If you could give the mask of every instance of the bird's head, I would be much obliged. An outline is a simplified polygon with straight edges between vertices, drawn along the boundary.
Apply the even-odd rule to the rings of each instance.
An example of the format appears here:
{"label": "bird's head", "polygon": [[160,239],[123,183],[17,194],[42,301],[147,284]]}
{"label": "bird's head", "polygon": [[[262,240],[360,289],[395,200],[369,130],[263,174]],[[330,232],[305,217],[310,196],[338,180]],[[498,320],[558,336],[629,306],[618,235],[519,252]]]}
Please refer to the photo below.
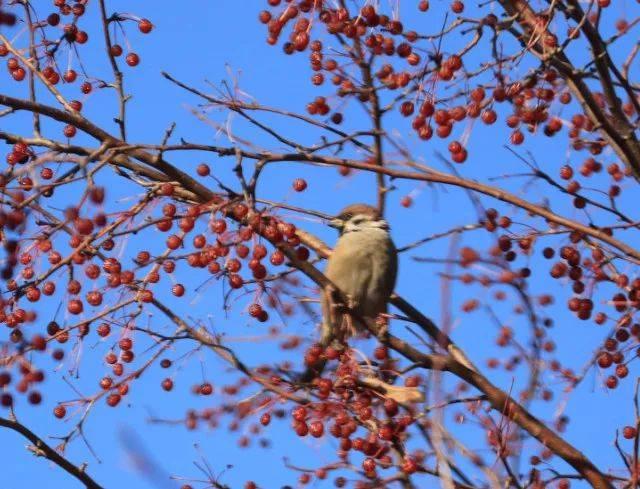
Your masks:
{"label": "bird's head", "polygon": [[353,204],[343,209],[336,217],[329,222],[329,225],[339,230],[341,235],[350,232],[361,231],[369,229],[378,229],[389,230],[388,224],[381,216],[377,209],[366,204]]}

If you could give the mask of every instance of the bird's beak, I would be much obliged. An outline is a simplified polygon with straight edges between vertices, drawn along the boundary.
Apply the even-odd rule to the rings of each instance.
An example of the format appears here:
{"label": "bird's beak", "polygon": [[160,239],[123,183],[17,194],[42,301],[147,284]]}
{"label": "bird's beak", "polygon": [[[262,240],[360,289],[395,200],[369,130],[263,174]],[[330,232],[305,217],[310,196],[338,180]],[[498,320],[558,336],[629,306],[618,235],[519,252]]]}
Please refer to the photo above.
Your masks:
{"label": "bird's beak", "polygon": [[329,226],[334,228],[340,230],[344,227],[344,221],[340,219],[336,218],[330,220],[328,224]]}

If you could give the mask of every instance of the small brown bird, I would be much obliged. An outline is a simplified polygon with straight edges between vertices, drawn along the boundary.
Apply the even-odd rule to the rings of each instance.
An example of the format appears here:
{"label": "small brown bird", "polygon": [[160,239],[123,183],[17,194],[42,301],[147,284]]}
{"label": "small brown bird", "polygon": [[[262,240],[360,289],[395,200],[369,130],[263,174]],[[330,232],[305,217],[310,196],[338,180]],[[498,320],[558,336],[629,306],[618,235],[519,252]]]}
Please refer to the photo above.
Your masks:
{"label": "small brown bird", "polygon": [[[387,303],[394,289],[397,275],[397,251],[389,233],[389,225],[374,207],[364,204],[354,204],[345,208],[328,224],[340,231],[340,236],[334,249],[328,260],[325,274],[338,289],[347,296],[351,309],[355,312],[354,316],[373,321],[387,310]],[[348,314],[337,314],[328,293],[324,294],[322,304],[323,316],[321,344],[324,348],[336,341],[342,343],[356,332],[366,330],[366,326]]]}
{"label": "small brown bird", "polygon": [[[357,332],[369,329],[358,318],[367,322],[376,321],[380,314],[387,312],[387,304],[395,286],[397,275],[397,251],[389,233],[389,226],[376,209],[366,204],[354,204],[343,209],[335,219],[331,220],[330,225],[340,230],[340,236],[333,251],[328,260],[325,274],[338,289],[345,295],[353,314],[337,312],[330,293],[323,294],[322,305],[323,315],[321,345],[325,348],[333,344],[338,350],[342,348],[347,338]],[[358,382],[400,403],[420,402],[424,401],[424,395],[419,389],[392,385],[369,374],[364,374]],[[315,365],[310,365],[300,379],[303,384],[321,375],[326,361],[321,359]]]}

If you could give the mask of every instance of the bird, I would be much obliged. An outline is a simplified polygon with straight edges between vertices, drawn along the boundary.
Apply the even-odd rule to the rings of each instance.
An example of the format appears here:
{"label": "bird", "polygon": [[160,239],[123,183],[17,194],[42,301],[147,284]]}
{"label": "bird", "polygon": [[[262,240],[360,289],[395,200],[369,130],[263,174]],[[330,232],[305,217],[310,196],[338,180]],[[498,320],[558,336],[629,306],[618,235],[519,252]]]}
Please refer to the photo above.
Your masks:
{"label": "bird", "polygon": [[[387,305],[395,287],[398,271],[398,253],[390,234],[390,226],[375,207],[360,203],[345,207],[336,217],[329,221],[329,225],[339,230],[339,238],[327,262],[324,274],[340,292],[347,302],[348,310],[338,312],[332,290],[325,290],[322,299],[322,320],[320,346],[324,349],[332,345],[338,351],[343,350],[349,337],[359,332],[369,330],[365,323],[374,324],[378,335],[387,329],[379,327],[378,318],[387,311]],[[399,403],[424,402],[424,393],[415,387],[396,386],[386,382],[392,378],[379,379],[366,372],[360,379],[360,383]],[[298,381],[305,385],[321,375],[326,363],[326,359],[321,358],[310,364]]]}
{"label": "bird", "polygon": [[387,304],[396,284],[398,267],[397,250],[391,237],[389,224],[374,207],[361,203],[346,206],[328,225],[339,230],[339,237],[325,268],[325,275],[345,297],[351,314],[337,312],[331,290],[322,295],[322,321],[320,345],[325,348],[333,344],[342,344],[357,332],[366,331],[367,327],[362,320],[369,323],[378,319],[381,314],[387,312]]}

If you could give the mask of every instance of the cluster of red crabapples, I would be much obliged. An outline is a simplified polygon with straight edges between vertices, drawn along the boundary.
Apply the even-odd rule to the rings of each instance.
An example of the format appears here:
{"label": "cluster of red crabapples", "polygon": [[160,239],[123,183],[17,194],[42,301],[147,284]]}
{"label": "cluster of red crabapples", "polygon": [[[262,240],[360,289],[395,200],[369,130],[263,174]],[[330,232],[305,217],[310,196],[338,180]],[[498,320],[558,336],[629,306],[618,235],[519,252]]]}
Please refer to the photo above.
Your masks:
{"label": "cluster of red crabapples", "polygon": [[[349,352],[338,352],[330,347],[323,351],[320,346],[314,345],[306,352],[305,363],[314,362],[321,356],[328,361],[338,361],[335,376],[313,379],[312,386],[318,401],[292,407],[290,414],[291,429],[299,437],[321,438],[328,435],[338,440],[337,455],[345,460],[355,452],[361,453],[361,466],[367,478],[376,479],[378,470],[383,471],[394,466],[391,450],[395,443],[401,443],[408,438],[407,430],[415,423],[420,422],[411,411],[402,409],[395,400],[382,397],[357,384],[357,370]],[[399,467],[405,474],[411,474],[419,470],[425,458],[422,451],[405,455]],[[381,369],[393,370],[394,364],[386,347],[380,346],[375,349],[372,358],[379,362]],[[280,409],[268,410],[273,403],[263,402],[255,407],[262,406],[264,411],[259,422],[264,426],[270,425],[273,415],[280,419],[285,415]],[[413,375],[406,378],[403,385],[414,388],[422,383],[419,376]],[[321,479],[326,477],[327,468],[322,468],[320,473],[314,474]],[[283,380],[272,374],[271,381],[278,384]],[[363,431],[362,426],[376,426]]]}
{"label": "cluster of red crabapples", "polygon": [[[35,312],[21,308],[24,303],[36,303],[54,294],[63,284],[50,274],[65,264],[76,271],[64,288],[67,313],[77,317],[91,307],[100,307],[110,290],[124,290],[139,294],[140,303],[150,302],[154,296],[151,286],[159,281],[161,273],[172,274],[179,264],[206,270],[217,277],[226,279],[232,288],[237,289],[252,281],[259,282],[267,277],[267,266],[279,267],[285,263],[285,254],[274,246],[286,246],[294,251],[299,260],[309,259],[309,250],[301,245],[294,225],[265,214],[249,215],[249,208],[243,202],[230,202],[220,207],[224,210],[206,222],[206,229],[196,234],[194,228],[212,213],[209,206],[185,206],[181,210],[171,201],[161,207],[162,215],[153,222],[158,232],[167,233],[166,248],[180,255],[175,260],[171,255],[160,260],[144,249],[139,251],[128,269],[123,260],[109,255],[115,248],[117,239],[107,235],[97,239],[98,235],[110,222],[100,209],[91,216],[92,205],[71,206],[64,211],[63,222],[73,231],[67,244],[73,251],[67,256],[56,249],[61,244],[59,240],[41,234],[28,246],[14,239],[6,239],[3,243],[8,259],[2,274],[13,297],[3,302],[0,320],[11,329],[10,339],[13,343],[25,345],[33,351],[45,351],[49,345],[67,343],[73,331],[50,322],[45,333],[37,333],[28,338],[23,334],[24,326],[36,320]],[[135,358],[128,337],[119,342],[122,351],[118,354],[110,351],[104,358],[116,376],[123,376],[124,366]],[[20,209],[0,213],[0,227],[7,232],[19,231],[26,223],[27,214]],[[27,164],[35,154],[25,143],[16,143],[9,154],[10,166]],[[39,188],[21,180],[22,189],[11,194],[18,205],[34,192],[41,192],[44,197],[51,195],[45,185]],[[86,190],[86,201],[100,208],[105,198],[104,188],[92,186]],[[248,314],[260,322],[268,321],[268,312],[260,302],[254,302],[248,306]],[[128,383],[106,387],[114,391],[105,397],[110,406],[117,405]],[[156,198],[171,198],[175,189],[172,184],[162,184]],[[175,297],[185,296],[185,286],[175,282],[170,289]],[[81,339],[90,332],[90,323],[82,323],[75,328]],[[103,338],[109,336],[110,328],[106,322],[97,327],[97,334]],[[304,191],[307,182],[299,178],[293,184],[295,191]],[[51,353],[56,360],[64,358],[64,350],[56,349]],[[51,179],[49,168],[41,169],[42,180]],[[211,388],[203,384],[199,392],[205,396]],[[55,409],[59,418],[64,416],[64,405]],[[169,391],[173,386],[169,378],[162,387]],[[292,313],[285,305],[280,305],[284,314]],[[235,229],[230,228],[240,221],[247,221]],[[152,268],[148,273],[140,273],[143,268]],[[267,247],[269,241],[274,247],[270,253]],[[249,278],[241,275],[248,269]],[[104,256],[99,261],[97,251]]]}
{"label": "cluster of red crabapples", "polygon": [[[640,325],[634,318],[640,306],[640,277],[633,278],[608,266],[609,258],[600,246],[587,246],[582,234],[575,231],[569,234],[569,243],[558,247],[546,246],[540,252],[545,260],[555,260],[549,268],[549,274],[552,279],[569,281],[574,295],[567,300],[566,307],[581,321],[592,319],[596,325],[603,325],[609,321],[615,323],[613,334],[603,342],[596,364],[603,369],[614,368],[614,373],[605,378],[605,385],[609,388],[616,388],[620,380],[628,376],[629,370],[627,363],[640,354]],[[515,236],[507,234],[498,234],[496,244],[489,252],[493,256],[512,263],[520,255],[527,257],[532,255],[537,238],[533,236]],[[613,310],[609,315],[601,311],[594,314],[595,300],[598,284],[610,283],[618,289],[610,297],[608,306]],[[510,229],[512,222],[507,216],[501,216],[492,208],[486,212],[485,228],[491,232]],[[526,266],[515,273],[504,269],[498,280],[499,283],[510,283],[530,277],[531,269]],[[468,266],[481,258],[480,254],[471,248],[461,248],[461,266]],[[470,284],[476,281],[489,285],[488,277],[477,279],[470,274],[464,274],[461,279],[462,283]],[[477,308],[480,304],[476,299],[463,303],[463,308],[467,313]],[[553,298],[546,294],[538,297],[538,305],[543,307],[553,303]],[[499,338],[499,346],[504,346],[510,341],[510,333]],[[577,377],[569,370],[563,370],[563,375],[571,382]],[[542,344],[543,349],[552,352],[554,347],[552,342],[548,341]],[[613,179],[623,178],[618,171],[609,171]],[[553,326],[552,319],[545,319],[543,323],[546,328]],[[560,371],[559,363],[553,361],[551,370]],[[538,336],[543,339],[545,330],[540,330]],[[604,232],[611,235],[613,230],[605,228]],[[566,179],[572,178],[564,168]],[[496,366],[495,359],[491,366]]]}
{"label": "cluster of red crabapples", "polygon": [[[71,5],[64,0],[53,0],[53,5],[57,10],[47,15],[45,19],[37,23],[36,35],[42,35],[37,60],[29,59],[28,61],[34,69],[38,69],[43,78],[51,85],[57,85],[62,82],[67,85],[74,84],[80,76],[76,70],[70,67],[63,71],[59,68],[61,64],[56,62],[56,58],[62,50],[61,45],[78,53],[77,47],[86,44],[90,40],[87,32],[79,28],[79,24],[85,15],[88,4],[88,0],[79,0]],[[29,69],[17,56],[11,54],[8,46],[0,42],[0,58],[7,57],[7,69],[12,78],[19,82],[24,80]],[[107,20],[109,24],[122,26],[123,22],[130,20],[136,22],[139,31],[144,34],[150,33],[154,27],[150,20],[129,15],[116,15]],[[79,87],[81,93],[88,96],[93,90],[95,83],[85,76],[81,76],[84,78]],[[131,50],[125,57],[125,63],[133,68],[139,64],[140,56]],[[110,46],[109,53],[115,59],[123,55],[123,47],[116,43]],[[68,139],[76,135],[76,127],[69,125],[64,128],[63,133]],[[4,18],[0,12],[0,19]],[[76,110],[81,110],[71,105]],[[51,29],[44,31],[46,27]],[[44,36],[45,32],[50,36]]]}
{"label": "cluster of red crabapples", "polygon": [[[355,96],[364,102],[370,100],[371,92],[365,84],[379,85],[391,91],[405,88],[411,83],[418,83],[428,70],[436,81],[447,81],[459,76],[464,77],[462,58],[456,54],[445,56],[439,52],[429,55],[435,66],[428,69],[423,66],[422,57],[414,46],[421,38],[416,32],[405,30],[401,21],[377,11],[375,5],[364,5],[360,9],[334,8],[325,2],[307,0],[293,1],[267,0],[272,9],[259,12],[259,20],[267,26],[269,44],[276,44],[289,25],[288,40],[282,45],[286,54],[310,51],[309,57],[313,84],[319,86],[330,80],[337,88],[338,97]],[[525,131],[534,134],[541,132],[551,138],[566,126],[573,150],[585,150],[596,156],[602,152],[607,143],[597,134],[597,126],[582,113],[574,114],[568,125],[561,117],[551,114],[552,104],[557,101],[557,112],[573,100],[563,81],[554,69],[542,69],[519,80],[508,82],[504,76],[497,77],[493,84],[478,85],[459,97],[465,99],[455,106],[439,102],[433,94],[409,91],[409,95],[398,98],[398,109],[403,116],[412,118],[412,128],[422,140],[430,140],[434,134],[443,139],[450,138],[456,123],[480,118],[484,124],[493,125],[498,119],[497,104],[508,102],[514,111],[504,119],[506,126],[511,129],[510,144],[519,145],[525,141]],[[367,51],[389,62],[381,62],[360,87],[335,58],[326,56],[322,40],[312,39],[313,29],[323,30],[330,35],[339,34],[352,44],[351,55],[364,59]],[[468,159],[467,149],[460,140],[451,140],[448,145],[452,161],[462,163]],[[326,97],[318,96],[306,108],[311,115],[327,116],[331,109]],[[495,14],[488,14],[482,23],[492,28],[499,22]],[[635,114],[634,105],[628,100],[622,107],[627,117]],[[333,123],[340,124],[344,118],[343,112],[335,111],[330,118]],[[454,13],[461,13],[465,5],[460,2],[454,2],[451,7]],[[602,93],[594,92],[598,105],[605,107]],[[428,2],[419,2],[419,11],[426,12],[429,7]],[[619,192],[619,187],[612,192]]]}

